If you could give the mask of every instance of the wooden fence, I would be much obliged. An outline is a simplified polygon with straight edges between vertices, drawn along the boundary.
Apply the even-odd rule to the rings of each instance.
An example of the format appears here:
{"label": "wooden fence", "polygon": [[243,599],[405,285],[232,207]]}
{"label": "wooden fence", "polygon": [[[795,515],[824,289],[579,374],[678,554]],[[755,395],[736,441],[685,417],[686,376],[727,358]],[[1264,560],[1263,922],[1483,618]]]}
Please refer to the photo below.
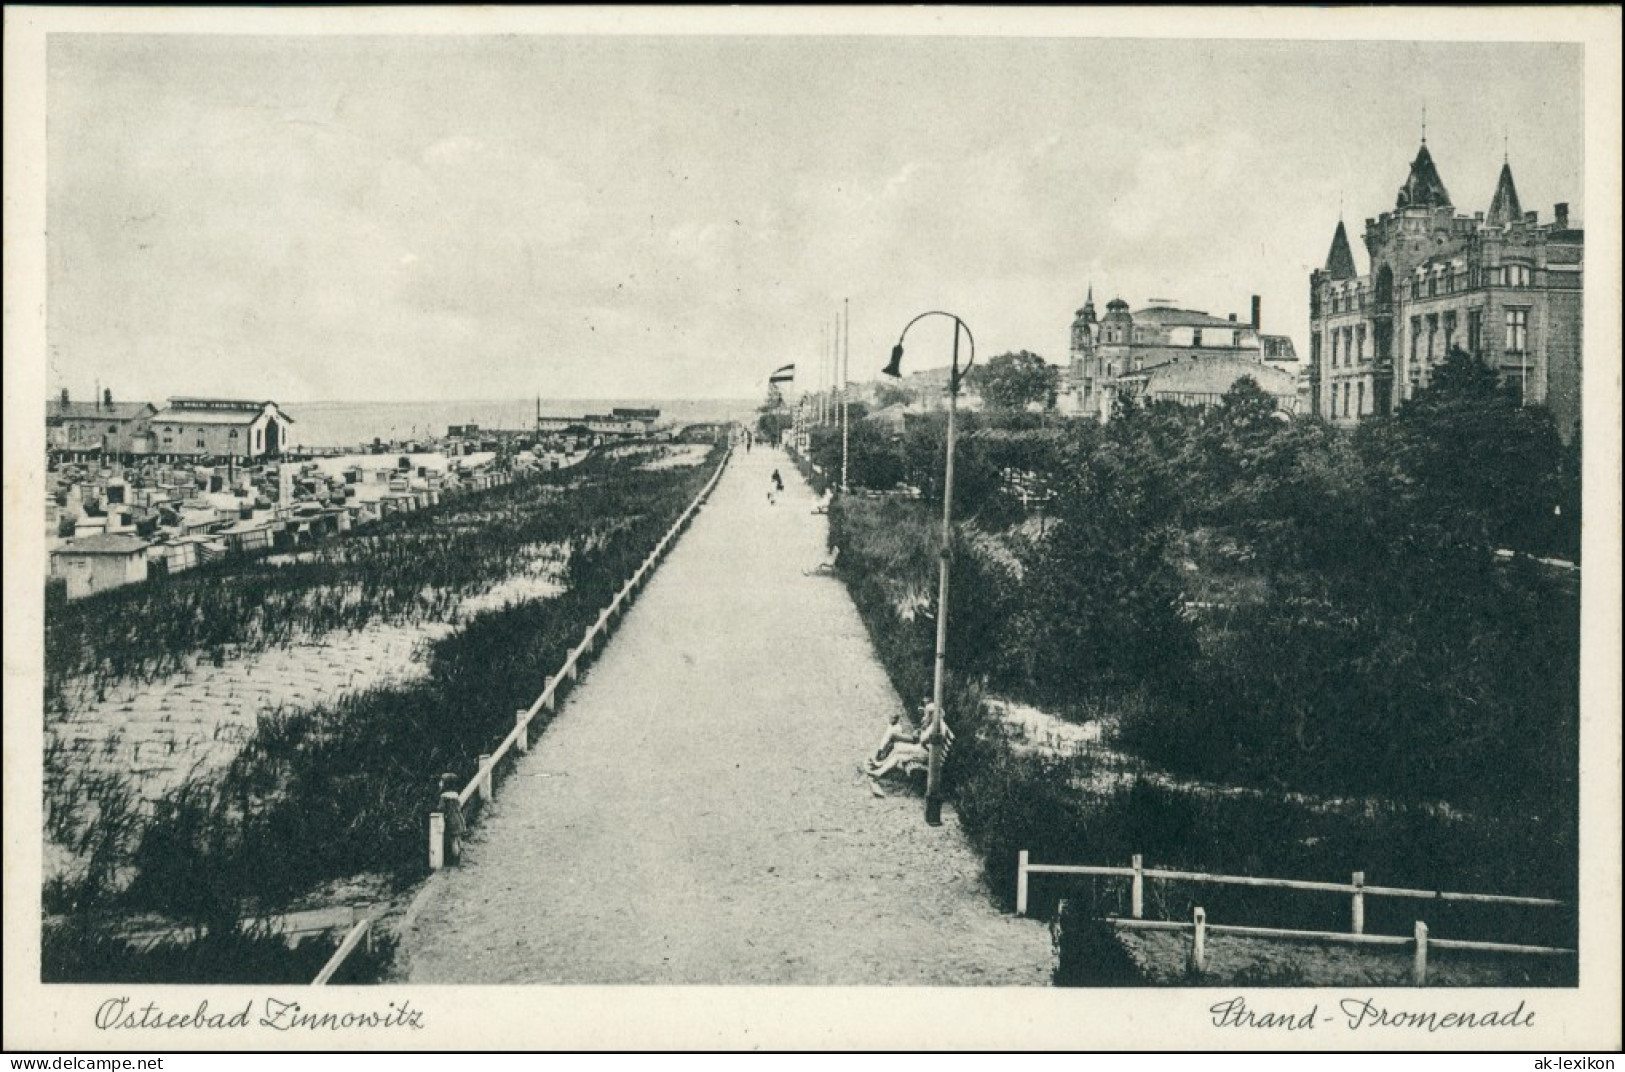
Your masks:
{"label": "wooden fence", "polygon": [[[1031,863],[1028,850],[1018,852],[1016,914],[1027,915],[1031,877],[1037,875],[1114,877],[1130,879],[1130,919],[1112,918],[1113,925],[1130,929],[1187,931],[1191,932],[1190,967],[1199,974],[1206,966],[1206,939],[1209,934],[1375,946],[1409,946],[1413,947],[1412,983],[1426,985],[1428,948],[1542,956],[1574,956],[1576,949],[1521,944],[1429,938],[1427,923],[1415,920],[1412,936],[1368,934],[1364,931],[1366,898],[1389,898],[1428,901],[1522,906],[1537,908],[1561,908],[1565,902],[1553,899],[1494,894],[1469,893],[1367,885],[1363,872],[1353,872],[1349,883],[1341,883],[1144,868],[1142,855],[1132,855],[1130,867]],[[1350,898],[1350,930],[1346,932],[1209,924],[1203,907],[1195,907],[1191,923],[1144,920],[1144,886],[1148,879],[1333,893]]]}
{"label": "wooden fence", "polygon": [[[559,671],[550,677],[538,698],[528,707],[516,711],[514,727],[490,753],[479,756],[476,774],[460,789],[456,788],[456,774],[442,774],[435,808],[428,816],[428,863],[433,872],[460,862],[461,841],[470,821],[494,800],[497,766],[529,751],[531,721],[542,711],[554,712],[565,690],[578,679],[580,672],[607,640],[613,628],[718,484],[733,451],[729,448],[709,480],[583,634],[581,641],[571,649]],[[369,919],[356,924],[315,983],[324,984],[356,947],[372,939]]]}
{"label": "wooden fence", "polygon": [[370,952],[373,945],[374,925],[375,919],[371,906],[364,906],[356,911],[357,919],[333,954],[312,982],[313,986],[326,986],[340,967],[357,948],[365,948]]}

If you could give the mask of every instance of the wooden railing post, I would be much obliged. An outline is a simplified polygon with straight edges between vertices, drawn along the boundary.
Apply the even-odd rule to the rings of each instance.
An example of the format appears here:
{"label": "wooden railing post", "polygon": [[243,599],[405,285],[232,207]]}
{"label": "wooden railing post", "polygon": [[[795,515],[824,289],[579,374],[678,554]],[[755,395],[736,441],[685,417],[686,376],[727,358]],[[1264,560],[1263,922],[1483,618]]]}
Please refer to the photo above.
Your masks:
{"label": "wooden railing post", "polygon": [[1412,972],[1412,979],[1413,985],[1421,987],[1426,985],[1427,977],[1428,943],[1428,927],[1424,921],[1416,921],[1414,932],[1414,950]]}
{"label": "wooden railing post", "polygon": [[442,793],[440,813],[443,817],[442,829],[444,836],[443,862],[445,866],[452,866],[460,863],[460,838],[463,827],[461,813],[461,806],[456,792]]}
{"label": "wooden railing post", "polygon": [[1365,875],[1364,871],[1357,871],[1352,874],[1352,884],[1355,888],[1352,895],[1351,904],[1351,934],[1364,934],[1365,915],[1364,892]]}
{"label": "wooden railing post", "polygon": [[440,776],[440,813],[443,818],[443,866],[456,865],[460,860],[461,837],[465,829],[458,792],[455,788],[456,777],[454,773],[446,772]]}
{"label": "wooden railing post", "polygon": [[1133,854],[1131,864],[1133,871],[1131,891],[1131,917],[1137,919],[1143,918],[1143,889],[1144,885],[1143,864],[1142,854]]}
{"label": "wooden railing post", "polygon": [[481,754],[478,758],[478,775],[477,792],[483,806],[490,804],[494,795],[492,754]]}
{"label": "wooden railing post", "polygon": [[1197,906],[1194,910],[1194,917],[1193,940],[1191,954],[1191,968],[1194,973],[1200,975],[1205,969],[1206,918],[1204,908]]}
{"label": "wooden railing post", "polygon": [[521,708],[516,711],[515,721],[516,727],[515,746],[521,754],[528,752],[529,743],[528,714],[526,709]]}
{"label": "wooden railing post", "polygon": [[1029,876],[1028,872],[1029,856],[1029,850],[1020,850],[1018,854],[1018,865],[1016,895],[1016,914],[1023,917],[1027,914],[1029,887]]}
{"label": "wooden railing post", "polygon": [[551,713],[556,711],[557,703],[556,695],[559,677],[549,677],[543,693],[542,709]]}

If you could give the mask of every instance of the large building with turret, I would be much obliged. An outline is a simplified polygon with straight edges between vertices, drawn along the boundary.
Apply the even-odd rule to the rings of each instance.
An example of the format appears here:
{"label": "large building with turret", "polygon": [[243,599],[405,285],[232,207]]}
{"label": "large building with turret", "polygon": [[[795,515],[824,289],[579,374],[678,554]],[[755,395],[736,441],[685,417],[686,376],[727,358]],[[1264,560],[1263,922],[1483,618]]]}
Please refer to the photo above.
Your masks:
{"label": "large building with turret", "polygon": [[1360,273],[1343,221],[1337,223],[1324,268],[1311,274],[1309,385],[1311,411],[1341,426],[1395,410],[1428,384],[1431,371],[1457,346],[1493,369],[1524,404],[1549,406],[1565,439],[1573,435],[1580,417],[1583,254],[1583,229],[1571,226],[1567,203],[1557,203],[1550,221],[1522,209],[1509,163],[1504,163],[1488,212],[1458,215],[1424,139],[1392,211],[1366,220],[1363,239],[1370,269]]}
{"label": "large building with turret", "polygon": [[1127,302],[1119,298],[1107,303],[1105,318],[1097,318],[1091,287],[1072,324],[1065,390],[1065,408],[1075,413],[1107,420],[1118,398],[1140,402],[1168,401],[1201,406],[1216,404],[1235,381],[1249,376],[1276,399],[1285,413],[1298,409],[1298,358],[1289,337],[1261,333],[1261,300],[1254,295],[1249,320],[1240,320],[1235,313],[1222,317],[1157,301],[1132,313]]}

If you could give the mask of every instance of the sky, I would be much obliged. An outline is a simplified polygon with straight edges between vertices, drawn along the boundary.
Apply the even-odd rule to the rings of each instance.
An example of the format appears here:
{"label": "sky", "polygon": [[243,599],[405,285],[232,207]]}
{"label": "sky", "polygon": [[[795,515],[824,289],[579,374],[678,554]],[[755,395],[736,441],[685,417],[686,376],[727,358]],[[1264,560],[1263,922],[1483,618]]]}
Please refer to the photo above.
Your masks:
{"label": "sky", "polygon": [[[222,394],[282,401],[761,396],[770,371],[789,361],[815,386],[836,312],[849,301],[851,378],[872,379],[907,320],[928,308],[956,312],[974,332],[979,359],[1023,348],[1064,364],[1070,320],[1092,284],[1098,309],[1117,296],[1137,308],[1156,298],[1244,320],[1259,294],[1265,331],[1290,335],[1306,355],[1308,273],[1323,263],[1341,208],[1363,271],[1362,220],[1390,209],[1423,134],[1459,212],[1487,210],[1505,151],[1524,207],[1547,218],[1560,200],[1584,226],[1581,48],[1570,45],[922,37],[328,36],[54,35],[47,50],[47,334],[49,390],[87,399],[99,383],[124,400]],[[911,330],[905,370],[946,364],[951,337],[939,317]]]}

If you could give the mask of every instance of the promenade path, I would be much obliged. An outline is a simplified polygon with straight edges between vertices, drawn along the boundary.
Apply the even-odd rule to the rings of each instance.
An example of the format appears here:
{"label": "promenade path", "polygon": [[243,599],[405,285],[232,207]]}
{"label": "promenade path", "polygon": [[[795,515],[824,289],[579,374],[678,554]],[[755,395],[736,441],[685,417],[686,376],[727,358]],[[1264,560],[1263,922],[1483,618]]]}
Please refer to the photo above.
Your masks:
{"label": "promenade path", "polygon": [[[979,882],[979,866],[948,807],[943,827],[926,827],[917,796],[873,797],[860,765],[900,702],[877,662],[859,616],[839,580],[802,574],[825,554],[826,519],[810,513],[814,496],[781,451],[739,449],[715,492],[554,721],[499,789],[494,808],[474,831],[461,867],[442,874],[402,939],[397,961],[411,983],[1046,985],[1053,959],[1045,926],[998,912]],[[769,475],[776,466],[788,485],[776,506],[767,502]]]}

